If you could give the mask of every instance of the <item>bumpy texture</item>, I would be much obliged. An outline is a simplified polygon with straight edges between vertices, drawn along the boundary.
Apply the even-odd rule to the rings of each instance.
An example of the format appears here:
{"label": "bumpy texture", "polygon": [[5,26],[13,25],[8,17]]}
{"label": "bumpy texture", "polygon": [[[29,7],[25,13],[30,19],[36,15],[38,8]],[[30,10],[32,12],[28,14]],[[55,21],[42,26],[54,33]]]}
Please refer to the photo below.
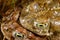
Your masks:
{"label": "bumpy texture", "polygon": [[1,32],[2,32],[4,37],[3,40],[7,40],[5,39],[10,40],[60,40],[60,0],[23,0],[25,1],[21,0],[8,0],[10,1],[6,0],[1,0],[0,3],[0,13],[1,19],[0,20],[1,28]]}
{"label": "bumpy texture", "polygon": [[[56,4],[54,4],[55,2],[51,1],[51,2],[49,1],[50,3],[48,4],[48,3],[46,4],[48,6],[48,5],[51,6],[52,8],[48,7],[46,8],[43,4],[41,8],[40,5],[39,5],[40,3],[37,2],[32,3],[24,8],[23,8],[22,12],[21,11],[20,22],[22,24],[23,27],[27,28],[29,30],[39,35],[42,35],[43,36],[45,35],[49,36],[49,35],[52,35],[54,31],[57,31],[60,32],[59,28],[60,29],[60,22],[59,22],[60,21],[60,11],[59,11],[60,9],[59,9],[59,5],[58,4],[60,4],[58,3],[58,4],[57,3]],[[53,2],[53,4],[51,4],[51,2]],[[51,5],[49,5],[49,4],[51,4]],[[53,5],[52,7],[51,5]],[[57,6],[56,8],[55,6]],[[42,8],[42,7],[44,7]],[[48,2],[48,1],[47,1]],[[56,4],[57,4],[57,5]],[[54,7],[55,7],[55,8]],[[51,30],[50,30],[51,29]]]}

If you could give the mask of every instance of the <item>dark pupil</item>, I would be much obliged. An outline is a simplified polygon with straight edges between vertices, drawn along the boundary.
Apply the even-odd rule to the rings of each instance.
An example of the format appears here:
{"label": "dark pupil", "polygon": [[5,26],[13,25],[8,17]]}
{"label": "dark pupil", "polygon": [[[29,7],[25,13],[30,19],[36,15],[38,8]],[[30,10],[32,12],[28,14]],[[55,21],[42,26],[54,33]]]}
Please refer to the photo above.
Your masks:
{"label": "dark pupil", "polygon": [[17,35],[18,37],[22,37],[23,36]]}
{"label": "dark pupil", "polygon": [[44,25],[40,25],[38,26],[42,26]]}

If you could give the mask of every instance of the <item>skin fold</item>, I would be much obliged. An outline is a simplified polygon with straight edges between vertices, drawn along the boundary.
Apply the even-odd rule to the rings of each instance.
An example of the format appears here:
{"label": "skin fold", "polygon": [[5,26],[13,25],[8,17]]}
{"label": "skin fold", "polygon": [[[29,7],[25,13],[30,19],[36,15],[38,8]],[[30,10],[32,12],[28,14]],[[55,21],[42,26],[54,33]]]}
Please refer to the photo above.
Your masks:
{"label": "skin fold", "polygon": [[8,21],[12,20],[17,21],[20,14],[20,10],[16,8],[17,9],[9,9],[5,14],[5,16],[3,16],[2,21],[5,22],[3,21]]}

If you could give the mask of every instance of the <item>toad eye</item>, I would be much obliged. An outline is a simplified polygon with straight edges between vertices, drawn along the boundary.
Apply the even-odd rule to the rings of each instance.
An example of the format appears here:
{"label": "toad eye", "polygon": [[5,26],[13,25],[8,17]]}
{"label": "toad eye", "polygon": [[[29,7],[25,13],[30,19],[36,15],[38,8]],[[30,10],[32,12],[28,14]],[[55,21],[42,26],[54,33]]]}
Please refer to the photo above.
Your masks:
{"label": "toad eye", "polygon": [[24,37],[24,35],[20,33],[16,33],[15,36],[18,37]]}
{"label": "toad eye", "polygon": [[43,28],[45,26],[42,24],[36,24],[37,27]]}
{"label": "toad eye", "polygon": [[38,25],[42,27],[44,26],[42,25]]}

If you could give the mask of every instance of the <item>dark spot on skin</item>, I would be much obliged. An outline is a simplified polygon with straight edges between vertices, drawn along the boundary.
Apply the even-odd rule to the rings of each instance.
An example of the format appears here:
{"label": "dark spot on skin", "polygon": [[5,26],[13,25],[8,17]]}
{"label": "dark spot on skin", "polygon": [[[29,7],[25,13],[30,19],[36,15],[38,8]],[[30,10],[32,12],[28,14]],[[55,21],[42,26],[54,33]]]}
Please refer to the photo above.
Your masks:
{"label": "dark spot on skin", "polygon": [[46,25],[46,24],[45,23],[45,25]]}
{"label": "dark spot on skin", "polygon": [[8,31],[8,29],[5,30]]}

